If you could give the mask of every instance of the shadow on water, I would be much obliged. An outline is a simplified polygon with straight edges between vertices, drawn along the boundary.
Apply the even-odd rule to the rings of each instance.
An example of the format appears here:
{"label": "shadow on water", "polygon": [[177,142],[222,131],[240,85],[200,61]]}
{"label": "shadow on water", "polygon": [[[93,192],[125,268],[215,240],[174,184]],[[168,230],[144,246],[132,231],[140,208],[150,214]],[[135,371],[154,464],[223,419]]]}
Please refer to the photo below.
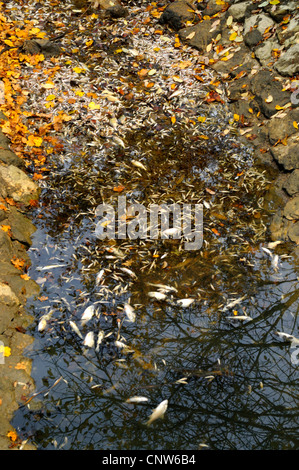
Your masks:
{"label": "shadow on water", "polygon": [[[231,134],[224,136],[218,131],[228,118],[221,104],[203,108],[208,121],[203,133],[202,124],[188,125],[183,119],[170,127],[163,102],[157,101],[146,114],[146,123],[138,122],[139,103],[126,105],[119,116],[137,124],[126,129],[115,138],[102,130],[90,129],[91,123],[83,120],[78,127],[69,124],[62,151],[52,154],[50,165],[51,171],[44,184],[39,206],[33,214],[37,228],[30,251],[32,263],[30,274],[41,286],[39,297],[28,302],[28,309],[37,318],[30,331],[36,340],[28,354],[33,360],[33,375],[38,395],[18,410],[13,423],[19,435],[32,440],[39,449],[158,449],[195,450],[205,445],[212,449],[295,449],[297,444],[298,394],[297,349],[276,335],[277,330],[297,335],[298,285],[295,263],[283,244],[267,252],[267,226],[270,214],[263,201],[269,184],[265,173],[255,166],[251,149],[244,146]],[[203,204],[203,244],[199,250],[186,251],[182,239],[100,239],[96,236],[97,208],[102,203],[117,205],[118,197],[125,195],[128,204]],[[145,424],[153,408],[166,398],[169,402],[165,416],[149,426]],[[91,305],[95,306],[95,314],[85,325],[81,324],[82,313]],[[162,284],[172,288],[162,300],[148,296],[150,292],[163,292]],[[124,311],[125,303],[133,306],[137,318],[131,322]],[[83,341],[89,331],[94,333],[95,347],[84,346]],[[125,402],[131,396],[143,396],[149,400],[136,404]],[[196,102],[185,109],[186,103],[181,100],[182,115],[195,111]],[[187,298],[194,301],[184,308],[176,301]],[[43,315],[48,315],[43,330],[39,326]],[[97,345],[98,332],[103,332],[103,337]]]}

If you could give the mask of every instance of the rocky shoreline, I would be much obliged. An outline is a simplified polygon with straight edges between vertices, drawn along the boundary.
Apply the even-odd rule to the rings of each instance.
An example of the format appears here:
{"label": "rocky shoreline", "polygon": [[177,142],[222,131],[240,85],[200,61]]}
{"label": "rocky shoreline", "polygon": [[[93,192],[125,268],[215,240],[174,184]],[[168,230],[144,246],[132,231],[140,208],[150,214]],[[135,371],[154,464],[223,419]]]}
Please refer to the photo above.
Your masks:
{"label": "rocky shoreline", "polygon": [[[221,90],[214,86],[214,95],[227,102],[242,139],[252,144],[256,151],[256,161],[276,177],[269,197],[275,197],[276,212],[270,225],[271,239],[294,243],[294,252],[299,255],[299,140],[298,136],[299,114],[299,11],[297,1],[271,0],[247,1],[221,0],[198,1],[194,3],[180,0],[166,4],[162,2],[157,4],[162,13],[157,22],[160,28],[170,28],[179,39],[202,53],[202,65],[212,68],[222,84],[225,83],[226,97],[221,96]],[[33,338],[25,332],[33,319],[26,313],[25,304],[29,296],[38,294],[40,287],[26,274],[31,263],[27,251],[31,244],[31,237],[35,229],[28,216],[28,208],[38,200],[40,187],[27,175],[23,161],[10,150],[8,139],[0,132],[0,303],[0,362],[1,366],[0,383],[0,449],[20,448],[10,421],[13,414],[24,396],[28,397],[35,389],[31,375],[31,361],[21,355],[25,347],[32,343]],[[110,9],[114,18],[125,15],[127,10],[118,1],[114,0],[107,5],[98,1],[96,7],[106,11]],[[22,449],[34,449],[30,444],[23,444]],[[89,2],[77,0],[83,5]]]}

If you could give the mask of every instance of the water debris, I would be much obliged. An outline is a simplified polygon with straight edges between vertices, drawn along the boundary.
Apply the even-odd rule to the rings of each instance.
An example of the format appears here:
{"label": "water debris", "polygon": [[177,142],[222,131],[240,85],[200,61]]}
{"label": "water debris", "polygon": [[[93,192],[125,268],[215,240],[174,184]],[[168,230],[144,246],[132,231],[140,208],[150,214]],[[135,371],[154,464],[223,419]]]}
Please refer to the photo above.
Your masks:
{"label": "water debris", "polygon": [[82,339],[83,339],[83,337],[78,327],[75,322],[70,320],[69,323],[74,332]]}
{"label": "water debris", "polygon": [[124,267],[120,267],[119,269],[124,272],[128,274],[131,277],[135,279],[137,278],[136,274],[131,270],[128,268]]}
{"label": "water debris", "polygon": [[83,342],[83,345],[89,347],[89,348],[93,348],[95,343],[94,338],[94,333],[95,332],[91,331],[86,334],[86,335]]}
{"label": "water debris", "polygon": [[136,314],[134,308],[129,304],[127,302],[124,306],[124,310],[129,321],[131,322],[135,322],[136,318]]}
{"label": "water debris", "polygon": [[54,312],[54,310],[52,310],[48,313],[43,315],[40,319],[38,325],[38,330],[39,332],[43,332],[47,326],[48,322],[52,316]]}
{"label": "water debris", "polygon": [[168,406],[168,401],[167,399],[163,401],[153,410],[153,411],[149,418],[149,419],[146,424],[149,426],[151,423],[160,418],[163,418]]}
{"label": "water debris", "polygon": [[59,268],[67,266],[67,264],[55,264],[53,265],[49,265],[41,267],[36,267],[36,270],[39,271],[51,270],[52,269]]}
{"label": "water debris", "polygon": [[148,285],[149,285],[153,286],[157,288],[159,292],[165,293],[178,292],[176,288],[172,286],[161,284],[148,283]]}
{"label": "water debris", "polygon": [[150,292],[149,291],[148,296],[156,300],[161,301],[165,300],[167,299],[167,295],[161,292],[156,292],[152,291],[154,292]]}
{"label": "water debris", "polygon": [[148,400],[148,398],[143,396],[134,396],[129,398],[124,402],[129,403],[140,403],[147,402]]}
{"label": "water debris", "polygon": [[97,337],[96,347],[95,349],[98,353],[99,349],[99,348],[105,336],[105,334],[103,330],[99,330]]}
{"label": "water debris", "polygon": [[177,304],[178,304],[183,307],[186,308],[190,306],[195,300],[196,299],[188,298],[184,298],[186,299],[181,299],[177,300]]}
{"label": "water debris", "polygon": [[84,311],[81,318],[81,326],[87,325],[86,324],[87,322],[91,320],[95,313],[95,307],[96,306],[92,305],[88,307],[87,307]]}

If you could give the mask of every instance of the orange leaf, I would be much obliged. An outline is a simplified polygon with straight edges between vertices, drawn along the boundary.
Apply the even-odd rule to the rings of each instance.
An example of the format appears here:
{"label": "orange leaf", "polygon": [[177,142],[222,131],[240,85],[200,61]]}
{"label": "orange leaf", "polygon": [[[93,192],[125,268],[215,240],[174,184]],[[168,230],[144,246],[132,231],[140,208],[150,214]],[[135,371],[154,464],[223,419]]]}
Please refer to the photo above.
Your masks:
{"label": "orange leaf", "polygon": [[10,431],[7,433],[7,437],[9,437],[13,442],[17,440],[18,437],[16,432],[14,431]]}
{"label": "orange leaf", "polygon": [[212,228],[212,232],[214,233],[218,236],[220,236],[220,233],[216,230],[218,229]]}
{"label": "orange leaf", "polygon": [[113,188],[113,191],[118,192],[122,192],[125,188],[124,186],[120,185],[118,186]]}
{"label": "orange leaf", "polygon": [[10,225],[1,225],[1,229],[5,232],[6,232],[10,231],[11,227]]}

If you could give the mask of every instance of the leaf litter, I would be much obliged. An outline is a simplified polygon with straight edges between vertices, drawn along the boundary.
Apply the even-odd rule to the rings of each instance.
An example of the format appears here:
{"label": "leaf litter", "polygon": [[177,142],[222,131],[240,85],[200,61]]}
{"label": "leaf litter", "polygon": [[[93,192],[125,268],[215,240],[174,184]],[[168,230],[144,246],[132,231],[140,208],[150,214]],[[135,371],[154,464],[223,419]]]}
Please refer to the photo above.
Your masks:
{"label": "leaf litter", "polygon": [[[51,25],[63,32],[72,31],[61,39],[61,55],[50,58],[27,54],[19,64],[18,88],[24,100],[15,119],[19,127],[12,132],[12,115],[7,107],[3,109],[7,119],[2,128],[11,139],[13,147],[18,154],[24,153],[27,165],[36,176],[44,193],[41,207],[35,211],[42,220],[44,207],[53,219],[45,222],[54,232],[61,233],[59,242],[48,245],[49,265],[35,267],[37,271],[49,271],[54,280],[49,307],[55,307],[57,329],[62,318],[64,331],[74,332],[81,344],[99,354],[110,348],[116,361],[120,353],[142,368],[157,369],[153,359],[120,336],[120,328],[126,333],[125,317],[128,325],[141,323],[148,305],[147,296],[154,304],[154,312],[174,313],[179,306],[195,311],[203,306],[206,312],[224,312],[246,301],[247,296],[242,296],[242,283],[238,283],[256,263],[255,255],[267,232],[264,194],[270,182],[264,171],[256,167],[251,149],[239,143],[234,121],[230,116],[224,102],[212,99],[211,91],[215,78],[198,53],[185,45],[174,47],[171,33],[155,34],[156,25],[148,10],[135,6],[129,16],[116,22],[99,20],[97,15],[81,15],[70,2],[53,13],[50,2],[44,1],[40,7],[30,3],[25,9],[8,1],[5,6],[15,24],[21,24],[30,17],[32,24],[45,37],[49,34]],[[118,194],[123,192],[133,202],[161,204],[166,202],[204,204],[204,245],[195,257],[183,250],[183,240],[165,239],[99,241],[93,235],[98,203],[116,203]],[[149,423],[164,415],[168,403],[165,399],[153,412]],[[74,301],[69,295],[71,289],[66,286],[75,283],[86,287]],[[44,332],[50,318],[48,314],[40,319],[38,330]],[[65,283],[65,300],[55,291],[62,279]],[[278,273],[279,257],[270,253],[273,270]],[[245,314],[226,318],[243,321],[253,319]],[[184,284],[177,283],[175,273],[184,272]],[[233,278],[225,282],[222,275],[228,268]],[[136,31],[136,13],[142,27]],[[201,274],[194,282],[193,269]],[[225,91],[217,84],[217,90],[225,97]],[[143,401],[143,397],[136,396],[131,401]],[[113,325],[114,317],[118,322],[116,331]],[[133,297],[136,309],[128,302]],[[48,25],[48,33],[43,31],[43,25]],[[76,35],[78,18],[80,35]],[[187,384],[184,377],[177,383]],[[56,325],[51,313],[51,325]],[[146,296],[138,289],[145,288]]]}

